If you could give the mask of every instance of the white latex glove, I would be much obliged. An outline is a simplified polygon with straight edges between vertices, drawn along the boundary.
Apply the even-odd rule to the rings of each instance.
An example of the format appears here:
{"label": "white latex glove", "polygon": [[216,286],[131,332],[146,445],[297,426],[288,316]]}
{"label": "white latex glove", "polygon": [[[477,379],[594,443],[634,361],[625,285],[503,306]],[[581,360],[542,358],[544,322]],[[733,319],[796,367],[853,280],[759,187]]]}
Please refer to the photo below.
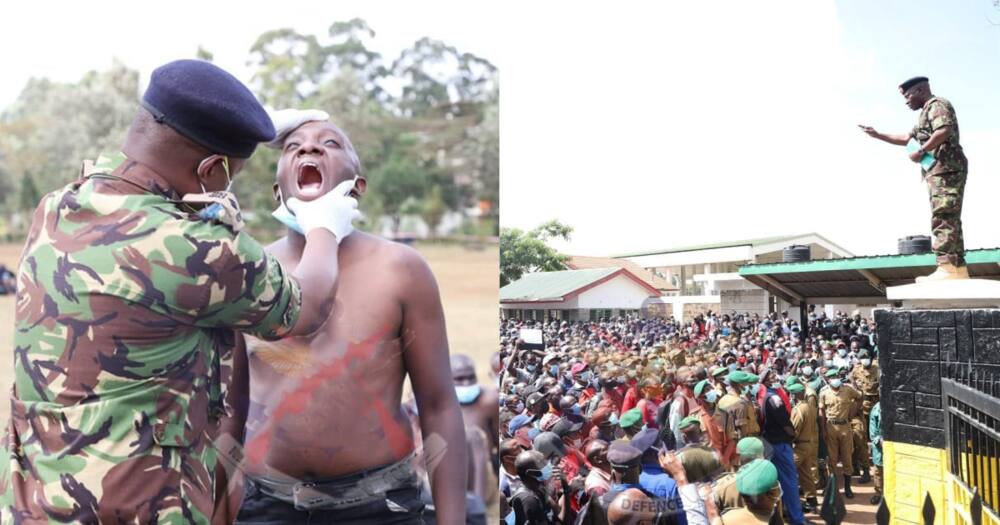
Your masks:
{"label": "white latex glove", "polygon": [[355,180],[348,180],[337,185],[333,190],[318,198],[310,201],[304,201],[294,198],[287,199],[286,205],[295,216],[305,235],[317,228],[325,228],[336,236],[338,244],[345,238],[353,232],[353,221],[361,216],[357,200],[348,196],[355,183]]}
{"label": "white latex glove", "polygon": [[321,110],[313,109],[302,110],[289,108],[272,112],[269,114],[272,120],[276,133],[275,139],[265,145],[274,149],[282,149],[285,139],[289,134],[300,126],[308,122],[329,120],[329,114]]}

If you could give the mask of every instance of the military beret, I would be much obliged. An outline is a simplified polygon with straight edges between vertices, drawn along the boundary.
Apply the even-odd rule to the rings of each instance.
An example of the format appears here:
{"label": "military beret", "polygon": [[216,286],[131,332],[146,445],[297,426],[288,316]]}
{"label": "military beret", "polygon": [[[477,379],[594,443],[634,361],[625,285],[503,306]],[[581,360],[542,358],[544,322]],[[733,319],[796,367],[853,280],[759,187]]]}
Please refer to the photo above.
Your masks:
{"label": "military beret", "polygon": [[757,459],[741,467],[737,474],[737,490],[741,495],[755,496],[763,494],[773,489],[778,483],[778,475],[776,467],[769,461],[764,459]]}
{"label": "military beret", "polygon": [[790,393],[802,393],[806,390],[805,389],[803,385],[799,383],[795,383],[786,387],[787,391]]}
{"label": "military beret", "polygon": [[687,428],[693,425],[700,425],[700,417],[693,415],[686,417],[680,421],[678,428],[683,429]]}
{"label": "military beret", "polygon": [[791,375],[786,378],[784,384],[787,388],[788,387],[792,385],[800,383],[799,382],[799,380],[797,376]]}
{"label": "military beret", "polygon": [[762,457],[764,452],[764,446],[762,440],[756,437],[745,437],[739,440],[737,444],[737,453],[742,457]]}
{"label": "military beret", "polygon": [[639,465],[642,454],[641,451],[629,444],[622,442],[615,442],[610,445],[608,451],[607,456],[608,460],[612,467],[623,468]]}
{"label": "military beret", "polygon": [[752,383],[758,381],[759,377],[754,374],[748,373],[742,370],[738,370],[729,374],[728,378],[731,383]]}
{"label": "military beret", "polygon": [[564,443],[558,435],[552,432],[542,432],[533,438],[533,448],[542,454],[545,458],[549,458],[555,454],[561,457],[566,455],[566,451]]}
{"label": "military beret", "polygon": [[694,388],[694,393],[696,397],[700,397],[705,390],[709,387],[709,383],[707,379],[706,380],[702,380],[698,382]]}
{"label": "military beret", "polygon": [[918,76],[909,79],[900,84],[899,87],[903,92],[918,84],[924,82],[928,82],[928,77]]}
{"label": "military beret", "polygon": [[636,407],[625,412],[620,416],[619,423],[622,428],[627,428],[641,424],[642,420],[641,411]]}
{"label": "military beret", "polygon": [[818,378],[810,383],[809,382],[810,389],[811,388],[816,391],[817,391],[822,387],[823,383],[822,378]]}
{"label": "military beret", "polygon": [[728,367],[718,367],[717,369],[712,372],[712,376],[718,378],[726,375],[729,371]]}
{"label": "military beret", "polygon": [[839,368],[830,368],[825,374],[826,377],[835,377],[839,374],[840,370]]}
{"label": "military beret", "polygon": [[177,60],[161,66],[154,70],[141,102],[142,106],[151,113],[157,122],[165,124],[180,134],[213,152],[239,158],[250,158],[258,143],[274,140],[275,130],[271,118],[250,90],[231,74],[208,62],[197,60]]}
{"label": "military beret", "polygon": [[644,452],[652,446],[656,442],[660,432],[656,429],[648,428],[637,433],[631,440],[629,444],[638,450]]}

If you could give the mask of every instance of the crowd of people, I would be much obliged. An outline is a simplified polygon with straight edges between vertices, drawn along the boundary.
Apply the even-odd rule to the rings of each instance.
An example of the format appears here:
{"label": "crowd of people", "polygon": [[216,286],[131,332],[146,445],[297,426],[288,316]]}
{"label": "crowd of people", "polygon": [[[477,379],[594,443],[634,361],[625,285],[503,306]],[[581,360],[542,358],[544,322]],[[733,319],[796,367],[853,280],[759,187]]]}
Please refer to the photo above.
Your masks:
{"label": "crowd of people", "polygon": [[501,514],[508,524],[703,523],[810,523],[806,516],[855,497],[851,483],[875,483],[875,494],[868,503],[877,504],[881,497],[881,441],[879,425],[877,339],[873,320],[841,312],[829,317],[823,311],[810,309],[806,333],[787,312],[768,315],[705,313],[686,323],[656,318],[622,317],[590,322],[555,320],[541,322],[506,319],[500,325],[500,468]]}
{"label": "crowd of people", "polygon": [[0,264],[0,295],[12,294],[16,293],[16,283],[15,274],[3,264]]}

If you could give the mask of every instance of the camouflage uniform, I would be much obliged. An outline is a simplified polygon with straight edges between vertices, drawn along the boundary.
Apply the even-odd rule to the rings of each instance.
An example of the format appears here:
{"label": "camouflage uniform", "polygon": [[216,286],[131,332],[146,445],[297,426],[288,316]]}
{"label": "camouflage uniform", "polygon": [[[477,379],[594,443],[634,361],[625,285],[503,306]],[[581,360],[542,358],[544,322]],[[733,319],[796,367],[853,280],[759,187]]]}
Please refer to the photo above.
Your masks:
{"label": "camouflage uniform", "polygon": [[944,126],[952,126],[952,132],[947,140],[930,152],[936,160],[929,170],[922,170],[924,179],[928,184],[932,214],[931,224],[934,250],[939,264],[948,263],[958,266],[964,266],[964,242],[961,223],[961,212],[968,167],[966,158],[959,142],[959,130],[954,108],[948,100],[938,97],[933,97],[924,104],[917,122],[910,135],[921,144],[926,143],[934,131]]}
{"label": "camouflage uniform", "polygon": [[213,443],[219,433],[219,421],[232,407],[225,399],[231,371],[233,327],[270,340],[286,334],[296,322],[302,302],[299,287],[255,240],[220,223],[201,220],[181,207],[178,194],[154,171],[121,155],[102,159],[85,177],[44,197],[36,210],[19,266],[14,345],[15,384],[11,396],[11,417],[3,443],[6,461],[0,462],[0,523],[122,523],[209,523],[215,503],[216,468],[221,458]]}

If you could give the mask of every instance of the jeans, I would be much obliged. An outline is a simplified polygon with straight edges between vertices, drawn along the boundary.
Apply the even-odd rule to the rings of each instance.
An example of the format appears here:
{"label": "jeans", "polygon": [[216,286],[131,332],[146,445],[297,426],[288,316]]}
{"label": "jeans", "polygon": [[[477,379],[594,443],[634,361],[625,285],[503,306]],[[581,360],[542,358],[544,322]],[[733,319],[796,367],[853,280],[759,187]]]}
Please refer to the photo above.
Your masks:
{"label": "jeans", "polygon": [[263,493],[252,479],[247,478],[244,499],[237,518],[236,524],[327,524],[331,523],[344,524],[411,524],[420,525],[424,523],[422,517],[424,506],[418,488],[403,488],[387,492],[384,499],[344,509],[329,509],[297,510],[294,505]]}
{"label": "jeans", "polygon": [[799,497],[799,481],[791,444],[787,443],[774,443],[773,448],[773,453],[771,460],[778,472],[778,480],[782,490],[782,502],[792,525],[802,525],[805,519],[803,514]]}

